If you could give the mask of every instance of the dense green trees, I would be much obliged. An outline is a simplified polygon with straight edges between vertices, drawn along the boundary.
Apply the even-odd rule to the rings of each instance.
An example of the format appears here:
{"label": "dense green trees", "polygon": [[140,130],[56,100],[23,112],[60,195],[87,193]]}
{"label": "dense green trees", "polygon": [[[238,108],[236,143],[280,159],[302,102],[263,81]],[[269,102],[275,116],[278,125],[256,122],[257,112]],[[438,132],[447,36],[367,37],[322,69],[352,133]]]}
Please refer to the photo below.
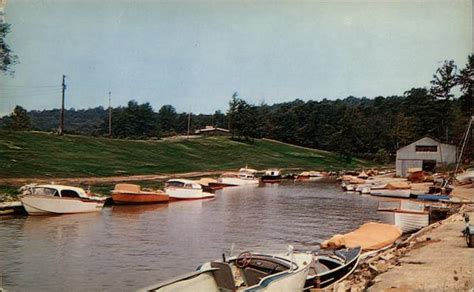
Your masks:
{"label": "dense green trees", "polygon": [[1,72],[9,74],[13,74],[14,72],[12,67],[18,62],[18,57],[14,54],[5,40],[7,35],[10,31],[10,24],[4,23],[0,23],[0,70]]}
{"label": "dense green trees", "polygon": [[16,106],[13,111],[9,116],[5,118],[5,128],[16,131],[20,131],[29,130],[31,129],[31,120],[27,112],[24,108],[20,106]]}
{"label": "dense green trees", "polygon": [[[238,96],[237,92],[232,95],[226,115],[218,110],[213,114],[198,114],[178,113],[172,105],[164,105],[156,113],[149,103],[140,104],[131,100],[127,106],[113,109],[113,137],[142,139],[187,133],[188,117],[190,117],[190,132],[208,125],[231,129],[232,138],[251,141],[255,138],[266,137],[294,144],[338,152],[341,156],[349,159],[354,155],[386,162],[393,158],[397,149],[424,136],[430,136],[444,142],[458,144],[463,136],[467,123],[473,113],[473,99],[474,55],[469,55],[467,64],[459,72],[453,61],[446,61],[436,72],[431,83],[431,88],[413,88],[406,91],[402,96],[376,97],[372,99],[351,97],[340,100],[303,101],[298,99],[288,102],[270,105],[265,104],[253,105]],[[66,111],[66,132],[99,135],[106,135],[108,131],[107,111],[99,107],[94,109]],[[59,110],[27,112],[33,129],[48,130],[56,130],[58,126]],[[11,128],[10,116],[0,119],[0,126]],[[474,147],[469,147],[467,156],[473,157]],[[25,111],[16,110],[24,117]],[[15,129],[25,129],[30,127],[15,127]]]}

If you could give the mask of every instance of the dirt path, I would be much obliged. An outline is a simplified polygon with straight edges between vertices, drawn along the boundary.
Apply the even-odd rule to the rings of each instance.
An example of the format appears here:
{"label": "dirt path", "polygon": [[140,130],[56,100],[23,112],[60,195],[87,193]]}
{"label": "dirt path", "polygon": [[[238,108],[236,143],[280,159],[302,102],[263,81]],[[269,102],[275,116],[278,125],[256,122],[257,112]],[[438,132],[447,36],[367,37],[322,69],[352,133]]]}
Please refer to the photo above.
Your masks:
{"label": "dirt path", "polygon": [[204,171],[202,172],[192,172],[173,174],[162,174],[144,175],[122,176],[100,177],[90,177],[68,178],[0,178],[0,185],[9,185],[16,186],[23,185],[31,183],[50,183],[53,181],[57,184],[78,184],[82,183],[89,184],[114,183],[128,181],[139,181],[156,180],[161,181],[166,180],[172,178],[189,178],[207,176],[214,176],[222,174],[225,171]]}
{"label": "dirt path", "polygon": [[[473,288],[474,284],[474,249],[467,247],[465,240],[460,231],[464,228],[464,222],[461,214],[456,214],[453,219],[426,233],[422,237],[424,241],[416,245],[401,258],[398,261],[399,264],[386,272],[379,275],[372,281],[376,283],[367,290],[371,291],[466,291]],[[474,218],[474,212],[470,212],[471,218]]]}

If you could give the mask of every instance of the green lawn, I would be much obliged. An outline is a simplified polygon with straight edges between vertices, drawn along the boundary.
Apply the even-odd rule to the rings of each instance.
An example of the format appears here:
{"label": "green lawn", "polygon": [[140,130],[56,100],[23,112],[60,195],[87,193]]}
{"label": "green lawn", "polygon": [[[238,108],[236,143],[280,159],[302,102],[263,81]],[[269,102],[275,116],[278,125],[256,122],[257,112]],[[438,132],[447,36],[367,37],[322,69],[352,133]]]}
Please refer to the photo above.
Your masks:
{"label": "green lawn", "polygon": [[0,178],[13,178],[17,177],[28,178],[78,177],[174,173],[197,171],[224,170],[237,169],[246,165],[253,168],[262,169],[269,167],[310,169],[319,170],[334,170],[364,167],[370,167],[371,163],[354,159],[349,163],[342,160],[335,154],[323,151],[309,149],[263,140],[257,140],[253,143],[245,143],[233,141],[225,137],[210,137],[176,141],[147,141],[125,140],[69,135],[59,137],[50,133],[28,132],[0,132]]}

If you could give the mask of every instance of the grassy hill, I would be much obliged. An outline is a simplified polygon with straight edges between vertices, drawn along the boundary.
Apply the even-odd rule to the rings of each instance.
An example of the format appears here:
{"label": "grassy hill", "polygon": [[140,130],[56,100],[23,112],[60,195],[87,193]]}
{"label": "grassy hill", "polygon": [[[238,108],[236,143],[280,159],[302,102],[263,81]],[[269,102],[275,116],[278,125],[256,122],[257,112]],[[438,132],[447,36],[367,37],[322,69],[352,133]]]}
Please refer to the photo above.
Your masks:
{"label": "grassy hill", "polygon": [[68,135],[60,137],[49,133],[31,132],[0,132],[0,178],[11,178],[19,177],[30,178],[105,176],[129,175],[219,170],[235,170],[248,164],[249,167],[260,169],[270,167],[335,170],[369,166],[367,162],[354,159],[349,163],[343,161],[334,153],[304,148],[266,140],[257,140],[253,143],[245,143],[233,141],[225,137],[210,137],[171,141],[146,141],[124,140]]}

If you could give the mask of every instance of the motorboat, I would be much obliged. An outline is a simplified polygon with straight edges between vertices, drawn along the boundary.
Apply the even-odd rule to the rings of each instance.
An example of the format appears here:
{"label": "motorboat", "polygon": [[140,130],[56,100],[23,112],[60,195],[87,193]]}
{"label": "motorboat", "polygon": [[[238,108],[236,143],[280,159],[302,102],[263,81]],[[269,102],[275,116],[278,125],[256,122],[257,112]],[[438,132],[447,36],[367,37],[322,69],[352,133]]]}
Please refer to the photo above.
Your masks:
{"label": "motorboat", "polygon": [[394,197],[405,198],[409,198],[412,192],[410,184],[406,182],[391,182],[384,185],[386,186],[380,187],[371,187],[370,194],[375,196]]}
{"label": "motorboat", "polygon": [[305,285],[305,291],[313,288],[322,289],[330,289],[337,283],[343,280],[355,270],[358,264],[361,252],[361,247],[355,247],[357,248],[334,250],[328,254],[320,253],[314,255],[313,259]]}
{"label": "motorboat", "polygon": [[227,187],[227,185],[219,183],[216,179],[210,178],[200,178],[200,179],[196,181],[196,182],[200,184],[205,192],[214,192],[221,189],[225,187]]}
{"label": "motorboat", "polygon": [[201,185],[195,181],[183,179],[171,179],[166,182],[165,187],[165,193],[169,196],[170,200],[190,200],[210,198],[214,198],[216,196],[212,193],[203,191],[203,189]]}
{"label": "motorboat", "polygon": [[111,191],[112,195],[112,199],[115,204],[143,204],[166,203],[169,201],[169,196],[165,192],[161,191],[148,191],[142,190],[139,185],[131,184],[116,184],[114,190]]}
{"label": "motorboat", "polygon": [[227,185],[233,186],[254,185],[258,185],[259,183],[259,179],[255,177],[257,170],[244,167],[246,168],[241,168],[238,173],[225,173],[220,176],[217,182]]}
{"label": "motorboat", "polygon": [[277,183],[281,182],[282,178],[280,171],[281,170],[275,169],[268,169],[270,170],[266,170],[264,174],[261,178],[261,181],[265,183]]}
{"label": "motorboat", "polygon": [[263,291],[268,292],[303,291],[314,255],[306,253],[294,253],[282,255],[274,255],[244,252],[235,257],[232,257],[218,261],[208,262],[198,267],[196,271],[170,280],[147,287],[138,291],[176,291],[189,292],[204,291],[208,292],[229,291]]}
{"label": "motorboat", "polygon": [[318,181],[323,179],[328,175],[326,175],[321,172],[317,171],[305,171],[296,176],[296,180],[299,181]]}
{"label": "motorboat", "polygon": [[429,224],[429,212],[425,210],[425,205],[422,203],[405,200],[399,201],[387,201],[379,202],[377,212],[383,216],[384,221],[393,224],[401,229],[403,233],[407,233],[415,231],[421,229]]}
{"label": "motorboat", "polygon": [[42,215],[65,214],[95,212],[101,211],[106,198],[94,196],[86,192],[81,188],[62,185],[47,184],[43,185],[31,185],[23,187],[23,194],[19,197],[28,215]]}

